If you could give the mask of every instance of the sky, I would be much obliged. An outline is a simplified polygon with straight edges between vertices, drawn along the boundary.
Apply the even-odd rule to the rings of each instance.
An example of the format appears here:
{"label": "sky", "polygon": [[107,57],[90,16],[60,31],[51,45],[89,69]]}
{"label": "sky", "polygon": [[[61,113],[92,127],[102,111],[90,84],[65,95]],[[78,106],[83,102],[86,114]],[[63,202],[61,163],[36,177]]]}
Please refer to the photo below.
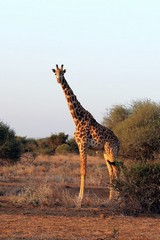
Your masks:
{"label": "sky", "polygon": [[110,109],[117,104],[127,105],[133,100],[148,99],[158,102],[160,101],[160,0],[58,0],[0,0],[0,120],[7,124],[20,136],[39,138],[47,137],[54,133],[64,132],[72,136],[75,129],[74,123],[71,116],[62,90],[51,70],[57,64],[63,64],[67,70],[66,75],[66,79],[83,107],[93,114],[96,120],[101,123],[103,118],[106,113],[106,109]]}

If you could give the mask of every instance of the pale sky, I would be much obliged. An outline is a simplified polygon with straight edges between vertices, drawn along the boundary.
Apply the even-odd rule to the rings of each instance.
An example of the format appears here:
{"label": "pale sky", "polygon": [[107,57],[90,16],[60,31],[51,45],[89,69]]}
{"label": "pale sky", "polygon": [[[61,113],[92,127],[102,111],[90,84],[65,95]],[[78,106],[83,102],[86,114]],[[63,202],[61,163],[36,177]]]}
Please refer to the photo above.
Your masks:
{"label": "pale sky", "polygon": [[160,102],[160,0],[58,0],[0,0],[0,116],[0,120],[10,125],[15,131],[17,135],[38,138],[50,136],[53,133],[64,132],[72,136],[75,128],[64,95],[60,86],[57,82],[51,69],[57,64],[61,65],[63,63],[67,70],[66,79],[77,97],[85,109],[91,112],[97,121],[101,122],[106,111],[117,104],[127,104],[134,100],[143,99],[147,98],[157,102]]}

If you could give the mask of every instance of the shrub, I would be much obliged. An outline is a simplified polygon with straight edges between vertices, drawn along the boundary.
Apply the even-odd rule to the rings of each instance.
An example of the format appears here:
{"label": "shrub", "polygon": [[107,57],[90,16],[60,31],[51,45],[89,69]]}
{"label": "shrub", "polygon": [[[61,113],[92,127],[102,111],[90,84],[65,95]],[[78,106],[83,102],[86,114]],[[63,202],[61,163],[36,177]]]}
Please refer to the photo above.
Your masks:
{"label": "shrub", "polygon": [[37,140],[39,153],[46,155],[47,154],[48,155],[52,155],[53,154],[53,150],[51,146],[50,147],[47,141],[47,138],[43,138],[45,139],[39,139]]}
{"label": "shrub", "polygon": [[75,140],[73,139],[75,138],[70,138],[67,142],[68,145],[70,146],[72,154],[73,153],[79,153],[78,146]]}
{"label": "shrub", "polygon": [[48,138],[40,139],[36,142],[38,142],[39,150],[39,152],[42,154],[46,154],[53,155],[55,152],[56,148],[60,145],[65,144],[68,138],[68,135],[65,135],[64,133],[61,133],[57,134],[53,134],[49,137]]}
{"label": "shrub", "polygon": [[14,131],[10,129],[10,127],[2,122],[0,122],[0,158],[3,159],[8,159],[16,161],[20,156],[21,152],[20,144],[18,140],[16,138],[15,133]]}
{"label": "shrub", "polygon": [[143,101],[134,101],[128,109],[122,106],[119,106],[111,109],[111,110],[105,118],[103,122],[106,127],[110,127],[115,133],[119,139],[121,144],[120,153],[123,157],[128,158],[137,159],[141,160],[154,158],[154,155],[160,152],[160,104],[158,104],[149,100]]}
{"label": "shrub", "polygon": [[65,144],[68,138],[68,135],[65,135],[65,134],[61,132],[62,133],[56,134],[52,134],[48,139],[48,143],[51,147],[52,146],[53,151],[55,151],[56,148],[60,145]]}
{"label": "shrub", "polygon": [[124,168],[123,173],[123,178],[114,181],[114,187],[119,193],[122,200],[125,204],[124,206],[124,210],[129,213],[144,212],[149,212],[160,213],[160,163],[155,164],[147,163],[146,164],[137,162],[139,163],[137,163],[129,168]]}
{"label": "shrub", "polygon": [[33,138],[19,137],[17,137],[17,140],[20,142],[22,154],[23,153],[29,152],[36,153],[38,152],[38,145],[37,141]]}
{"label": "shrub", "polygon": [[55,152],[57,153],[55,154],[60,154],[64,155],[70,153],[71,151],[71,149],[69,145],[67,144],[61,144],[63,145],[59,145],[56,149]]}
{"label": "shrub", "polygon": [[35,206],[46,205],[50,205],[52,200],[53,191],[50,184],[46,183],[42,183],[41,185],[37,185],[37,184],[32,182],[30,185],[22,189],[18,195],[17,202],[20,203],[24,203],[31,204]]}

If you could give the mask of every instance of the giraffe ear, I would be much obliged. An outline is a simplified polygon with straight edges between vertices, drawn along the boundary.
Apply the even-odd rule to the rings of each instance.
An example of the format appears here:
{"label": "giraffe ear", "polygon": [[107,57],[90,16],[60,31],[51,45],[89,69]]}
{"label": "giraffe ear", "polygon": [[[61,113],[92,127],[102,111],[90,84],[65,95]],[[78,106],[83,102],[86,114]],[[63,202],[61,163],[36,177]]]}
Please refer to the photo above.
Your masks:
{"label": "giraffe ear", "polygon": [[65,70],[64,68],[63,73],[66,73],[66,69]]}
{"label": "giraffe ear", "polygon": [[57,71],[54,69],[51,70],[55,73]]}

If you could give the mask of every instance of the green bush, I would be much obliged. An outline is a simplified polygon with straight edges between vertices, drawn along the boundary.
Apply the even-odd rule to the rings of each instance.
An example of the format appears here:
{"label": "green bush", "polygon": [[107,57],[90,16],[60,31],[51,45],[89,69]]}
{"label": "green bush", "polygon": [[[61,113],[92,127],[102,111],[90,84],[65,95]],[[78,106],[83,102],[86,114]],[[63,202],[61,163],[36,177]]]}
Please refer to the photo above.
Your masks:
{"label": "green bush", "polygon": [[53,151],[54,153],[56,149],[59,145],[65,144],[68,138],[68,135],[65,135],[65,133],[61,132],[58,134],[52,134],[48,139],[48,145],[52,147]]}
{"label": "green bush", "polygon": [[30,152],[34,153],[38,152],[38,145],[37,141],[33,138],[19,137],[18,135],[17,139],[20,143],[21,147],[21,152],[23,153]]}
{"label": "green bush", "polygon": [[70,146],[72,154],[73,153],[79,153],[78,146],[75,140],[73,139],[75,138],[70,138],[67,142],[68,145]]}
{"label": "green bush", "polygon": [[120,155],[126,158],[138,159],[141,160],[154,158],[155,154],[160,153],[160,104],[153,102],[149,100],[143,101],[134,101],[129,108],[122,106],[116,106],[113,108],[111,110],[103,120],[103,124],[107,127],[111,128],[115,133],[119,139],[121,144],[120,151]]}
{"label": "green bush", "polygon": [[108,110],[106,115],[103,119],[103,123],[107,128],[112,129],[118,125],[118,124],[122,122],[127,118],[128,118],[128,117],[130,113],[130,109],[128,109],[123,105],[116,105],[113,107],[109,110]]}
{"label": "green bush", "polygon": [[63,145],[59,145],[56,149],[55,152],[57,153],[55,154],[60,154],[64,155],[70,153],[71,151],[71,149],[69,145],[67,144],[61,144]]}
{"label": "green bush", "polygon": [[3,159],[9,159],[15,161],[19,158],[21,153],[21,149],[19,141],[17,139],[14,131],[10,129],[10,127],[2,122],[0,122],[0,158]]}
{"label": "green bush", "polygon": [[64,135],[66,134],[61,132],[58,134],[53,134],[49,137],[41,139],[39,139],[37,140],[39,151],[39,153],[43,154],[47,154],[52,155],[54,154],[57,147],[63,144],[67,143],[68,135]]}
{"label": "green bush", "polygon": [[114,188],[118,191],[123,203],[124,203],[124,209],[127,213],[146,212],[160,213],[160,163],[155,164],[147,163],[146,164],[142,163],[136,163],[136,164],[129,168],[124,168],[122,174],[123,172],[123,177],[120,179],[114,181]]}

